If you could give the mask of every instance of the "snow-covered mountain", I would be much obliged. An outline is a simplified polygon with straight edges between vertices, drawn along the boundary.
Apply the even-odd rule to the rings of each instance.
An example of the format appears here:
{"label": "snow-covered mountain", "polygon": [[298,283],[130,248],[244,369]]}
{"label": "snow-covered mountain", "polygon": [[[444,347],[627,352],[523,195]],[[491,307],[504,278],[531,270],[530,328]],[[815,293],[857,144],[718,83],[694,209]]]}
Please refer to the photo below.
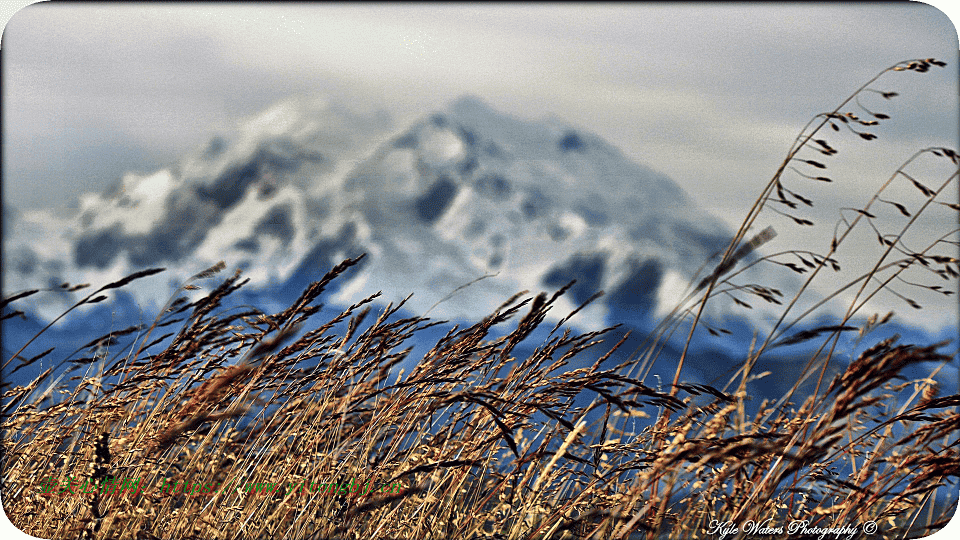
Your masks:
{"label": "snow-covered mountain", "polygon": [[[581,302],[601,288],[609,292],[607,303],[644,311],[656,306],[656,296],[666,275],[687,277],[730,239],[722,224],[699,209],[668,177],[628,160],[622,153],[598,137],[557,122],[528,122],[498,113],[476,98],[466,97],[456,101],[445,111],[425,118],[384,145],[344,180],[345,211],[365,227],[361,243],[373,252],[370,263],[342,294],[368,293],[383,289],[399,295],[413,284],[423,306],[430,306],[458,287],[488,273],[497,276],[474,284],[436,308],[446,317],[471,317],[489,311],[517,290],[555,289],[577,278],[571,300]],[[586,316],[602,318],[602,309]]]}
{"label": "snow-covered mountain", "polygon": [[[321,100],[292,99],[242,123],[236,133],[218,137],[176,166],[143,176],[129,174],[112,190],[84,195],[75,213],[41,210],[18,213],[5,211],[4,293],[65,282],[103,284],[144,267],[167,266],[166,280],[145,281],[129,289],[144,308],[163,305],[171,293],[170,286],[221,260],[251,278],[250,288],[301,287],[347,256],[369,253],[362,267],[338,290],[333,300],[345,304],[382,289],[385,301],[395,301],[413,292],[410,309],[436,317],[473,319],[485,315],[518,290],[555,290],[572,279],[578,279],[567,306],[571,307],[603,288],[605,300],[578,316],[581,326],[596,327],[613,311],[640,317],[673,305],[683,287],[712,254],[725,248],[731,232],[698,206],[668,177],[629,159],[601,138],[556,120],[530,121],[499,113],[478,98],[466,96],[397,133],[384,113],[364,115]],[[22,303],[46,320],[60,314],[68,299],[38,295]],[[488,275],[449,297],[457,288]]]}
{"label": "snow-covered mountain", "polygon": [[[3,321],[5,358],[77,299],[61,283],[103,285],[146,267],[167,267],[167,271],[115,292],[117,302],[99,304],[46,335],[50,344],[35,343],[28,355],[65,342],[76,346],[113,329],[150,321],[182,282],[221,260],[252,278],[239,299],[266,311],[280,311],[310,283],[345,258],[367,253],[363,263],[338,280],[325,303],[345,305],[382,290],[381,302],[395,302],[413,293],[407,309],[430,317],[477,321],[518,291],[554,291],[575,278],[578,282],[551,315],[558,319],[599,290],[607,294],[570,321],[584,331],[620,322],[639,331],[621,353],[629,354],[663,313],[673,308],[702,266],[708,274],[718,261],[710,257],[726,248],[731,232],[691,200],[670,178],[631,160],[597,136],[557,120],[524,120],[498,112],[482,101],[468,95],[398,131],[384,113],[362,114],[322,100],[298,99],[283,102],[242,123],[235,132],[217,137],[173,167],[145,175],[128,174],[111,190],[83,195],[78,209],[18,211],[4,207],[3,296],[40,286],[52,290],[16,301],[28,317]],[[733,335],[698,335],[684,369],[685,381],[723,385],[755,333],[779,306],[752,299],[751,318],[727,319],[719,323]],[[795,291],[795,276],[782,272],[760,275],[759,265],[737,282],[757,282]],[[683,343],[670,343],[652,373],[668,381]],[[778,398],[794,381],[788,376],[761,381],[756,391]],[[772,356],[762,368],[786,374],[802,355]],[[25,382],[36,375],[36,367],[15,374]],[[712,302],[711,310],[730,308],[730,302]],[[910,337],[910,327],[895,329]],[[812,325],[835,324],[828,319]]]}

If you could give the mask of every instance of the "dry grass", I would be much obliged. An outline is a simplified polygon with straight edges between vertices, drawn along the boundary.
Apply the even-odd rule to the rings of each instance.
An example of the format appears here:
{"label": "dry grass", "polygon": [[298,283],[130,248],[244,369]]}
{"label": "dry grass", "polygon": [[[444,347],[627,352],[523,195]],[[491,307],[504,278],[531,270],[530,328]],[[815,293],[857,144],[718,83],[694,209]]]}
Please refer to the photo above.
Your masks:
{"label": "dry grass", "polygon": [[[955,482],[959,474],[960,395],[938,397],[933,375],[956,357],[939,344],[919,347],[884,339],[861,351],[830,381],[826,376],[845,332],[859,331],[864,342],[885,319],[854,325],[862,299],[889,289],[910,270],[956,279],[955,229],[918,250],[900,241],[919,215],[931,208],[958,209],[940,196],[956,178],[957,153],[940,147],[922,150],[887,181],[868,204],[841,222],[824,253],[787,252],[755,260],[809,275],[792,300],[770,287],[734,284],[750,253],[771,235],[747,236],[764,209],[804,227],[797,203],[805,200],[783,175],[794,166],[826,167],[806,155],[837,153],[817,132],[828,126],[852,130],[862,139],[882,113],[863,119],[843,108],[872,90],[875,78],[840,106],[808,126],[757,201],[726,253],[637,355],[616,355],[611,330],[582,334],[539,328],[560,294],[517,295],[481,321],[467,328],[452,327],[406,374],[397,367],[410,353],[411,337],[438,323],[422,318],[400,318],[398,305],[374,313],[369,298],[318,324],[319,300],[326,286],[359,260],[346,260],[309,288],[287,309],[274,315],[222,305],[244,283],[236,273],[198,301],[173,300],[149,328],[131,327],[88,344],[89,357],[63,360],[85,374],[49,388],[53,367],[29,385],[4,393],[2,480],[5,512],[22,531],[45,538],[594,538],[717,538],[715,524],[756,522],[785,529],[792,520],[809,520],[809,528],[877,523],[877,537],[924,537],[947,522],[956,504]],[[658,358],[665,338],[679,328],[700,329],[703,306],[720,296],[744,305],[747,295],[784,305],[783,316],[768,335],[753,346],[730,389],[681,382],[686,347],[667,390],[645,385],[645,373]],[[817,274],[839,265],[837,252],[851,230],[864,223],[874,227],[884,249],[874,269],[844,288],[861,288],[846,318],[830,326],[786,333],[812,313],[791,314],[791,309]],[[810,358],[803,376],[818,379],[813,393],[794,406],[792,392],[778,402],[748,408],[747,384],[759,357],[774,348],[802,342],[823,344]],[[162,481],[268,483],[350,481],[403,485],[398,494],[304,493],[280,489],[271,494],[247,494],[237,485],[210,493],[160,493]],[[907,169],[913,162],[929,156],[950,163],[952,174],[930,188]],[[903,206],[904,228],[892,234],[879,231],[872,205]],[[88,494],[48,495],[40,488],[45,477],[86,483]],[[104,294],[156,272],[148,269],[98,289],[74,306],[100,302]],[[923,198],[910,204],[885,198],[890,185],[909,181]],[[934,366],[929,378],[902,382],[897,375],[913,365]],[[936,60],[902,62],[886,71],[927,71]],[[137,479],[145,491],[111,489],[115,479]],[[10,361],[25,366],[40,359],[20,357],[27,344]],[[533,352],[515,357],[523,343],[538,342]],[[208,280],[224,268],[217,266],[194,277]],[[566,368],[573,357],[585,368]],[[33,292],[5,299],[4,306]]]}

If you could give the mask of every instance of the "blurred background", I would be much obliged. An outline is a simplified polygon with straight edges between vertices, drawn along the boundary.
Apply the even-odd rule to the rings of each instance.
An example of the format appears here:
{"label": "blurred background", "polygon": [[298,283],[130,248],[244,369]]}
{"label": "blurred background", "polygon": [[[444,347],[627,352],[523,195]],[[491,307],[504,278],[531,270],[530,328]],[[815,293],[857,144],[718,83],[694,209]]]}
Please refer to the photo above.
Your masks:
{"label": "blurred background", "polygon": [[[814,115],[831,110],[879,72],[901,60],[933,57],[948,63],[925,72],[890,72],[870,87],[897,97],[867,91],[844,109],[865,117],[890,116],[877,126],[857,127],[878,137],[866,141],[844,125],[820,133],[840,153],[823,157],[811,148],[803,157],[827,163],[826,172],[796,161],[784,184],[811,203],[764,213],[752,235],[770,224],[778,234],[760,250],[767,254],[798,249],[825,254],[841,220],[850,221],[887,179],[920,148],[958,146],[958,35],[948,16],[932,6],[908,3],[855,5],[507,5],[503,6],[331,5],[35,4],[16,13],[3,33],[3,294],[44,286],[50,290],[19,303],[24,317],[6,325],[5,349],[77,300],[61,283],[103,284],[145,267],[164,266],[169,271],[117,295],[109,307],[91,314],[108,329],[163,306],[175,285],[222,259],[251,278],[251,300],[264,309],[279,309],[305,285],[345,257],[369,253],[363,265],[336,289],[333,303],[343,305],[382,290],[384,304],[414,293],[409,310],[456,320],[478,319],[518,290],[555,290],[574,278],[578,280],[564,307],[569,310],[602,288],[608,295],[571,322],[585,329],[622,321],[647,330],[680,300],[687,285],[710,269],[805,125]],[[899,323],[931,338],[956,334],[957,297],[898,281],[863,305],[861,317],[895,311]],[[862,224],[837,255],[845,274],[823,273],[806,296],[809,307],[870,269],[883,251],[876,235],[896,234],[908,219],[891,203],[876,202],[869,226]],[[956,211],[934,204],[902,240],[917,251],[939,237],[956,241]],[[739,327],[738,343],[776,319],[783,307],[754,297],[750,313],[726,305],[711,316]],[[739,278],[783,289],[788,299],[802,279],[782,265],[757,264]],[[935,189],[956,169],[949,160],[924,158],[911,164],[910,176]],[[925,197],[901,176],[882,197],[916,211]],[[840,315],[855,298],[855,286],[821,309],[824,314]],[[957,201],[956,178],[936,200]],[[956,291],[956,280],[924,282]],[[790,216],[812,221],[815,227],[797,225]],[[829,184],[802,175],[829,175]]]}

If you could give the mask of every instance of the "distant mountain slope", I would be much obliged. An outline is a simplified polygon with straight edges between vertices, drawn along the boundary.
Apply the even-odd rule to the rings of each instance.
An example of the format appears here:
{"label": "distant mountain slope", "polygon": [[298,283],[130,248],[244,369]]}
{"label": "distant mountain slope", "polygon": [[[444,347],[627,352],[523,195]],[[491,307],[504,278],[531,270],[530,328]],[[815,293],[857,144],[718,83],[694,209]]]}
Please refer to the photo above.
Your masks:
{"label": "distant mountain slope", "polygon": [[[580,303],[600,288],[608,291],[607,303],[644,314],[655,308],[659,287],[668,272],[687,279],[713,253],[724,248],[730,236],[721,223],[696,206],[677,185],[666,176],[627,159],[621,152],[595,135],[559,123],[524,121],[495,111],[475,97],[463,97],[445,111],[428,116],[381,147],[346,178],[344,185],[347,211],[366,227],[363,243],[377,250],[347,294],[384,289],[396,294],[412,289],[422,296],[420,305],[429,306],[457,287],[486,274],[498,274],[457,293],[456,298],[437,308],[444,316],[467,317],[495,308],[501,300],[519,290],[555,289],[577,278],[571,299]],[[603,308],[584,315],[598,323],[603,317]]]}
{"label": "distant mountain slope", "polygon": [[[72,216],[46,210],[4,215],[8,223],[4,245],[6,293],[45,284],[88,282],[104,283],[146,266],[168,266],[167,280],[132,291],[143,307],[163,305],[170,293],[167,287],[222,259],[232,268],[244,268],[253,289],[286,286],[297,288],[346,256],[369,252],[367,261],[334,298],[345,303],[383,289],[386,302],[414,293],[410,309],[424,312],[463,285],[489,274],[433,309],[431,316],[471,318],[487,313],[518,290],[555,289],[576,278],[568,307],[603,288],[608,293],[603,302],[580,315],[580,324],[598,327],[612,311],[630,317],[647,317],[664,301],[675,301],[675,287],[686,283],[710,255],[725,248],[730,234],[719,221],[694,204],[670,178],[633,162],[600,137],[559,122],[523,120],[499,113],[475,97],[466,96],[394,135],[384,114],[364,115],[318,100],[297,99],[281,103],[242,124],[236,133],[216,138],[174,167],[143,176],[127,175],[114,189],[82,196],[79,209]],[[29,307],[48,320],[67,306],[48,297]]]}
{"label": "distant mountain slope", "polygon": [[[177,166],[142,176],[129,174],[111,190],[83,195],[78,208],[20,212],[4,207],[4,295],[45,286],[52,290],[16,302],[27,316],[3,321],[4,359],[77,299],[60,287],[61,283],[104,285],[145,267],[166,267],[168,271],[112,293],[112,300],[78,312],[23,354],[30,356],[57,345],[57,354],[15,374],[13,382],[30,381],[49,360],[59,362],[75,348],[106,332],[150,321],[177,285],[221,260],[252,279],[236,300],[266,311],[281,311],[306,287],[342,259],[368,253],[362,264],[337,280],[325,303],[345,305],[382,290],[381,302],[395,302],[413,293],[408,310],[435,318],[477,320],[519,291],[556,290],[574,279],[577,283],[550,315],[560,318],[602,288],[607,294],[570,322],[584,330],[621,322],[634,333],[618,360],[637,348],[663,314],[673,308],[698,270],[726,247],[731,231],[695,203],[667,176],[634,162],[596,135],[555,120],[524,120],[498,112],[479,99],[467,96],[397,132],[384,114],[363,115],[319,100],[298,99],[280,103],[183,159]],[[709,323],[732,334],[697,333],[683,372],[686,381],[725,382],[757,331],[779,307],[751,298],[752,310],[739,309],[740,318],[711,318]],[[756,282],[796,291],[794,274],[782,271],[762,276],[760,265],[737,277],[738,284]],[[652,373],[668,381],[682,352],[686,332],[676,332]],[[801,353],[780,350],[765,360],[776,374],[795,368]],[[778,396],[793,381],[772,377],[757,383],[761,395]],[[896,331],[922,342],[929,341],[898,325]],[[710,309],[724,310],[732,304],[721,297]],[[954,366],[944,369],[956,380]]]}

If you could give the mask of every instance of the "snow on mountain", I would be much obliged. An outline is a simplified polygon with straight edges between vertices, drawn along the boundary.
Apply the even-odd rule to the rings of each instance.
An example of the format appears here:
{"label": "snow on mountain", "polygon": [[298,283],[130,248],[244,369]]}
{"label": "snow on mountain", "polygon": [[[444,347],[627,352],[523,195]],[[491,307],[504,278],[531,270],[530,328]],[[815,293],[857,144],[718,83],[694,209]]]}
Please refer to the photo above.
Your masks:
{"label": "snow on mountain", "polygon": [[[321,99],[296,98],[279,103],[242,123],[234,133],[216,137],[176,166],[146,175],[128,174],[109,191],[82,195],[77,211],[47,209],[5,213],[4,280],[5,293],[44,285],[55,288],[62,282],[104,284],[147,266],[167,266],[166,282],[146,279],[130,290],[143,307],[164,305],[175,286],[204,267],[225,259],[231,267],[243,267],[255,286],[280,285],[321,237],[335,236],[336,214],[331,212],[338,185],[353,163],[371,150],[390,130],[390,120],[384,112],[362,115]],[[20,303],[48,320],[59,314],[71,301],[64,296],[37,295],[33,301]],[[316,219],[326,213],[329,219]]]}
{"label": "snow on mountain", "polygon": [[[67,215],[42,210],[19,213],[5,211],[5,294],[46,284],[89,282],[100,285],[147,266],[167,266],[166,279],[129,288],[143,308],[162,305],[172,292],[169,287],[222,259],[231,268],[243,268],[252,288],[300,287],[345,257],[367,252],[367,260],[333,298],[345,304],[382,289],[385,301],[395,301],[413,292],[410,309],[436,317],[472,319],[486,314],[519,290],[553,290],[577,278],[566,307],[571,308],[602,288],[606,299],[577,317],[582,326],[597,327],[614,311],[641,317],[671,306],[680,290],[712,254],[725,248],[730,235],[721,222],[694,204],[667,176],[633,162],[601,138],[556,120],[530,121],[499,113],[477,98],[466,96],[397,134],[384,114],[363,115],[321,100],[296,99],[283,102],[241,124],[235,134],[216,137],[177,166],[146,175],[127,174],[113,190],[82,196],[77,212]],[[58,315],[67,304],[39,296],[31,308],[47,320]]]}
{"label": "snow on mountain", "polygon": [[658,288],[666,274],[677,274],[687,278],[713,253],[726,247],[729,235],[722,224],[697,207],[668,177],[631,161],[599,137],[556,122],[523,121],[497,112],[475,97],[463,97],[443,112],[428,116],[381,147],[344,180],[345,211],[360,217],[370,234],[363,242],[377,250],[356,281],[340,293],[343,300],[382,289],[397,295],[415,289],[421,307],[429,307],[460,286],[485,275],[497,274],[457,292],[455,297],[435,308],[433,314],[449,317],[471,317],[494,309],[503,299],[520,290],[556,289],[577,278],[568,307],[572,308],[600,289],[608,291],[607,301],[582,315],[581,324],[599,325],[610,306],[646,313],[655,307]]}

